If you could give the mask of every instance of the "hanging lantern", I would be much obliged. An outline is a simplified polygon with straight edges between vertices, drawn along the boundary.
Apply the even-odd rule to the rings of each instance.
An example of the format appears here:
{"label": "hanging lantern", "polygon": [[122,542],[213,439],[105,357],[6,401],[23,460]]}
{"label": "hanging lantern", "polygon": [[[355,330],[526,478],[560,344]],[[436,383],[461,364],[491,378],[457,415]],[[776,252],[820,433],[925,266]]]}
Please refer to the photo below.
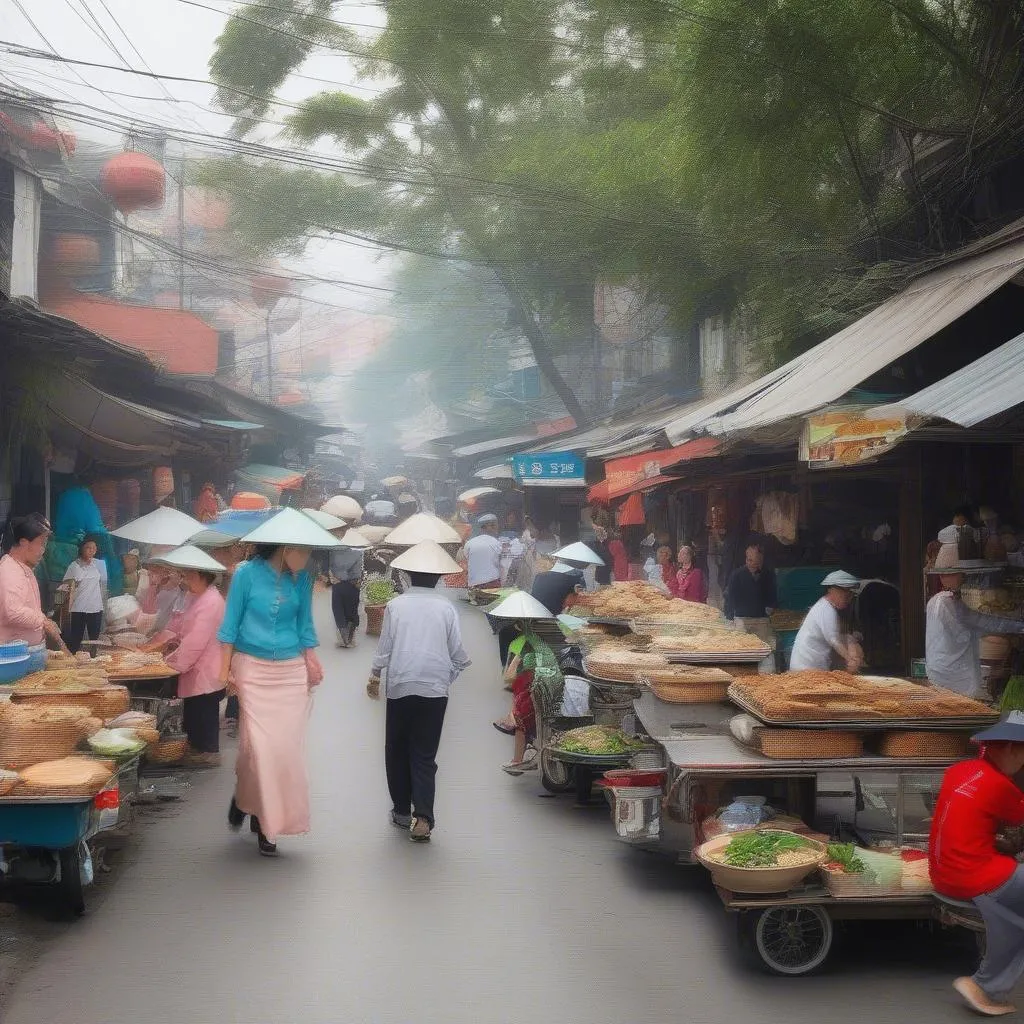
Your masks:
{"label": "hanging lantern", "polygon": [[121,212],[129,213],[146,208],[156,208],[163,205],[165,196],[165,174],[163,166],[157,161],[143,153],[125,152],[112,157],[103,168],[100,179],[101,189]]}
{"label": "hanging lantern", "polygon": [[262,308],[269,308],[291,292],[291,281],[280,273],[269,270],[254,275],[252,281],[252,296],[255,303]]}
{"label": "hanging lantern", "polygon": [[89,235],[73,233],[55,235],[50,246],[52,265],[65,276],[76,277],[95,272],[100,263],[101,253],[99,240]]}
{"label": "hanging lantern", "polygon": [[64,150],[69,156],[74,154],[78,142],[73,134],[59,131],[38,120],[28,131],[25,138],[26,144],[32,149],[40,152],[59,154]]}

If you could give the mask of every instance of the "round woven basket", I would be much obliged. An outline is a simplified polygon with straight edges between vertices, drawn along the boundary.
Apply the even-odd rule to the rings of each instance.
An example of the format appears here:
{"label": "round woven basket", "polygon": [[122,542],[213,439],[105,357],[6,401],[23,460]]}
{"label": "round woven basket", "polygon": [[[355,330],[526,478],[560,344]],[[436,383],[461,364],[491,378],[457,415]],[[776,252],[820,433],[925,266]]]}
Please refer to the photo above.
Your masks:
{"label": "round woven basket", "polygon": [[863,752],[863,740],[859,733],[833,730],[777,729],[763,729],[759,731],[761,750],[765,756],[776,758],[835,758],[860,756]]}
{"label": "round woven basket", "polygon": [[73,753],[85,735],[83,721],[3,723],[0,727],[0,767],[10,770],[19,770],[43,761],[57,760]]}
{"label": "round woven basket", "polygon": [[366,615],[366,624],[365,631],[367,636],[380,636],[386,607],[386,605],[368,605],[364,608]]}
{"label": "round woven basket", "polygon": [[730,683],[724,682],[686,683],[662,683],[651,681],[650,686],[653,693],[661,700],[671,703],[715,703],[725,701]]}
{"label": "round woven basket", "polygon": [[883,756],[892,757],[959,757],[967,754],[970,749],[969,737],[965,734],[956,732],[926,731],[891,731],[884,734],[879,751]]}
{"label": "round woven basket", "polygon": [[22,693],[16,691],[12,696],[12,701],[17,704],[70,706],[85,708],[95,717],[105,720],[116,717],[129,710],[130,696],[126,687],[113,685],[103,685],[84,692],[38,691]]}
{"label": "round woven basket", "polygon": [[160,764],[177,764],[183,759],[188,749],[188,740],[184,737],[163,738],[158,742],[149,745],[146,750],[146,757],[151,763]]}

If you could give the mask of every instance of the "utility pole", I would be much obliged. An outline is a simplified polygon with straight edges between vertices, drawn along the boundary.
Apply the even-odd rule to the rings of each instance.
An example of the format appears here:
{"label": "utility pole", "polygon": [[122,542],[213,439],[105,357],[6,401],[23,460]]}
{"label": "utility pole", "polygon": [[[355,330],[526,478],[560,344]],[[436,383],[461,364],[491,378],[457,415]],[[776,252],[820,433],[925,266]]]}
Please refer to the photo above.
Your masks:
{"label": "utility pole", "polygon": [[185,310],[185,263],[184,259],[185,233],[184,215],[185,207],[185,157],[183,153],[179,167],[178,182],[178,275],[179,309]]}

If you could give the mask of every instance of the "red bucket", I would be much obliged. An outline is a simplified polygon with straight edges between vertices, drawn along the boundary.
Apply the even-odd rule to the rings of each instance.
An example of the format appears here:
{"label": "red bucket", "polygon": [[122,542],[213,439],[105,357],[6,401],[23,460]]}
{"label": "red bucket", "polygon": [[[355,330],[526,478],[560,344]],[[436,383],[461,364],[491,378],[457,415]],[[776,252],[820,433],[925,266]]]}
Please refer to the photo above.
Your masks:
{"label": "red bucket", "polygon": [[664,784],[667,774],[667,769],[616,769],[603,772],[604,785],[608,787],[623,788],[658,787]]}

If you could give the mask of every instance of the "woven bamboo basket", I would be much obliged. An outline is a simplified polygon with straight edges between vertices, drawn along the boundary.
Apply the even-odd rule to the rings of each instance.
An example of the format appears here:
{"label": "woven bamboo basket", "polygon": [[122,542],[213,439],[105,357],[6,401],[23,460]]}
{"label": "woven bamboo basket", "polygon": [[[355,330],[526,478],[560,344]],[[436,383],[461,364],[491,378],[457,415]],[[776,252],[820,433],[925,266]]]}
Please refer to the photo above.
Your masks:
{"label": "woven bamboo basket", "polygon": [[775,758],[835,758],[860,756],[863,752],[863,740],[859,733],[837,730],[771,729],[763,729],[759,731],[761,750],[765,756]]}
{"label": "woven bamboo basket", "polygon": [[887,731],[882,738],[879,752],[884,756],[891,757],[959,757],[967,754],[970,749],[969,737],[965,734],[952,731],[948,732],[936,731],[908,731]]}
{"label": "woven bamboo basket", "polygon": [[726,700],[729,682],[677,683],[662,683],[651,681],[650,686],[653,693],[660,699],[666,702],[687,704],[692,703],[716,703]]}
{"label": "woven bamboo basket", "polygon": [[386,605],[368,605],[364,608],[366,615],[366,624],[365,631],[367,636],[380,636],[386,607]]}
{"label": "woven bamboo basket", "polygon": [[188,741],[186,737],[169,737],[149,745],[146,750],[146,757],[151,763],[169,765],[178,763],[182,761],[188,749]]}
{"label": "woven bamboo basket", "polygon": [[902,890],[899,886],[889,886],[881,884],[875,880],[874,875],[867,875],[849,874],[830,871],[823,867],[822,871],[829,893],[836,898],[850,898],[883,897],[901,894]]}
{"label": "woven bamboo basket", "polygon": [[69,718],[63,721],[19,721],[9,716],[0,722],[0,767],[10,770],[19,770],[43,761],[57,760],[72,754],[91,729],[91,719],[85,713],[80,719]]}
{"label": "woven bamboo basket", "polygon": [[105,685],[96,687],[85,692],[37,691],[19,692],[16,688],[11,701],[19,705],[47,706],[54,705],[80,707],[89,711],[92,716],[105,720],[116,717],[129,710],[130,696],[126,687],[114,685]]}

